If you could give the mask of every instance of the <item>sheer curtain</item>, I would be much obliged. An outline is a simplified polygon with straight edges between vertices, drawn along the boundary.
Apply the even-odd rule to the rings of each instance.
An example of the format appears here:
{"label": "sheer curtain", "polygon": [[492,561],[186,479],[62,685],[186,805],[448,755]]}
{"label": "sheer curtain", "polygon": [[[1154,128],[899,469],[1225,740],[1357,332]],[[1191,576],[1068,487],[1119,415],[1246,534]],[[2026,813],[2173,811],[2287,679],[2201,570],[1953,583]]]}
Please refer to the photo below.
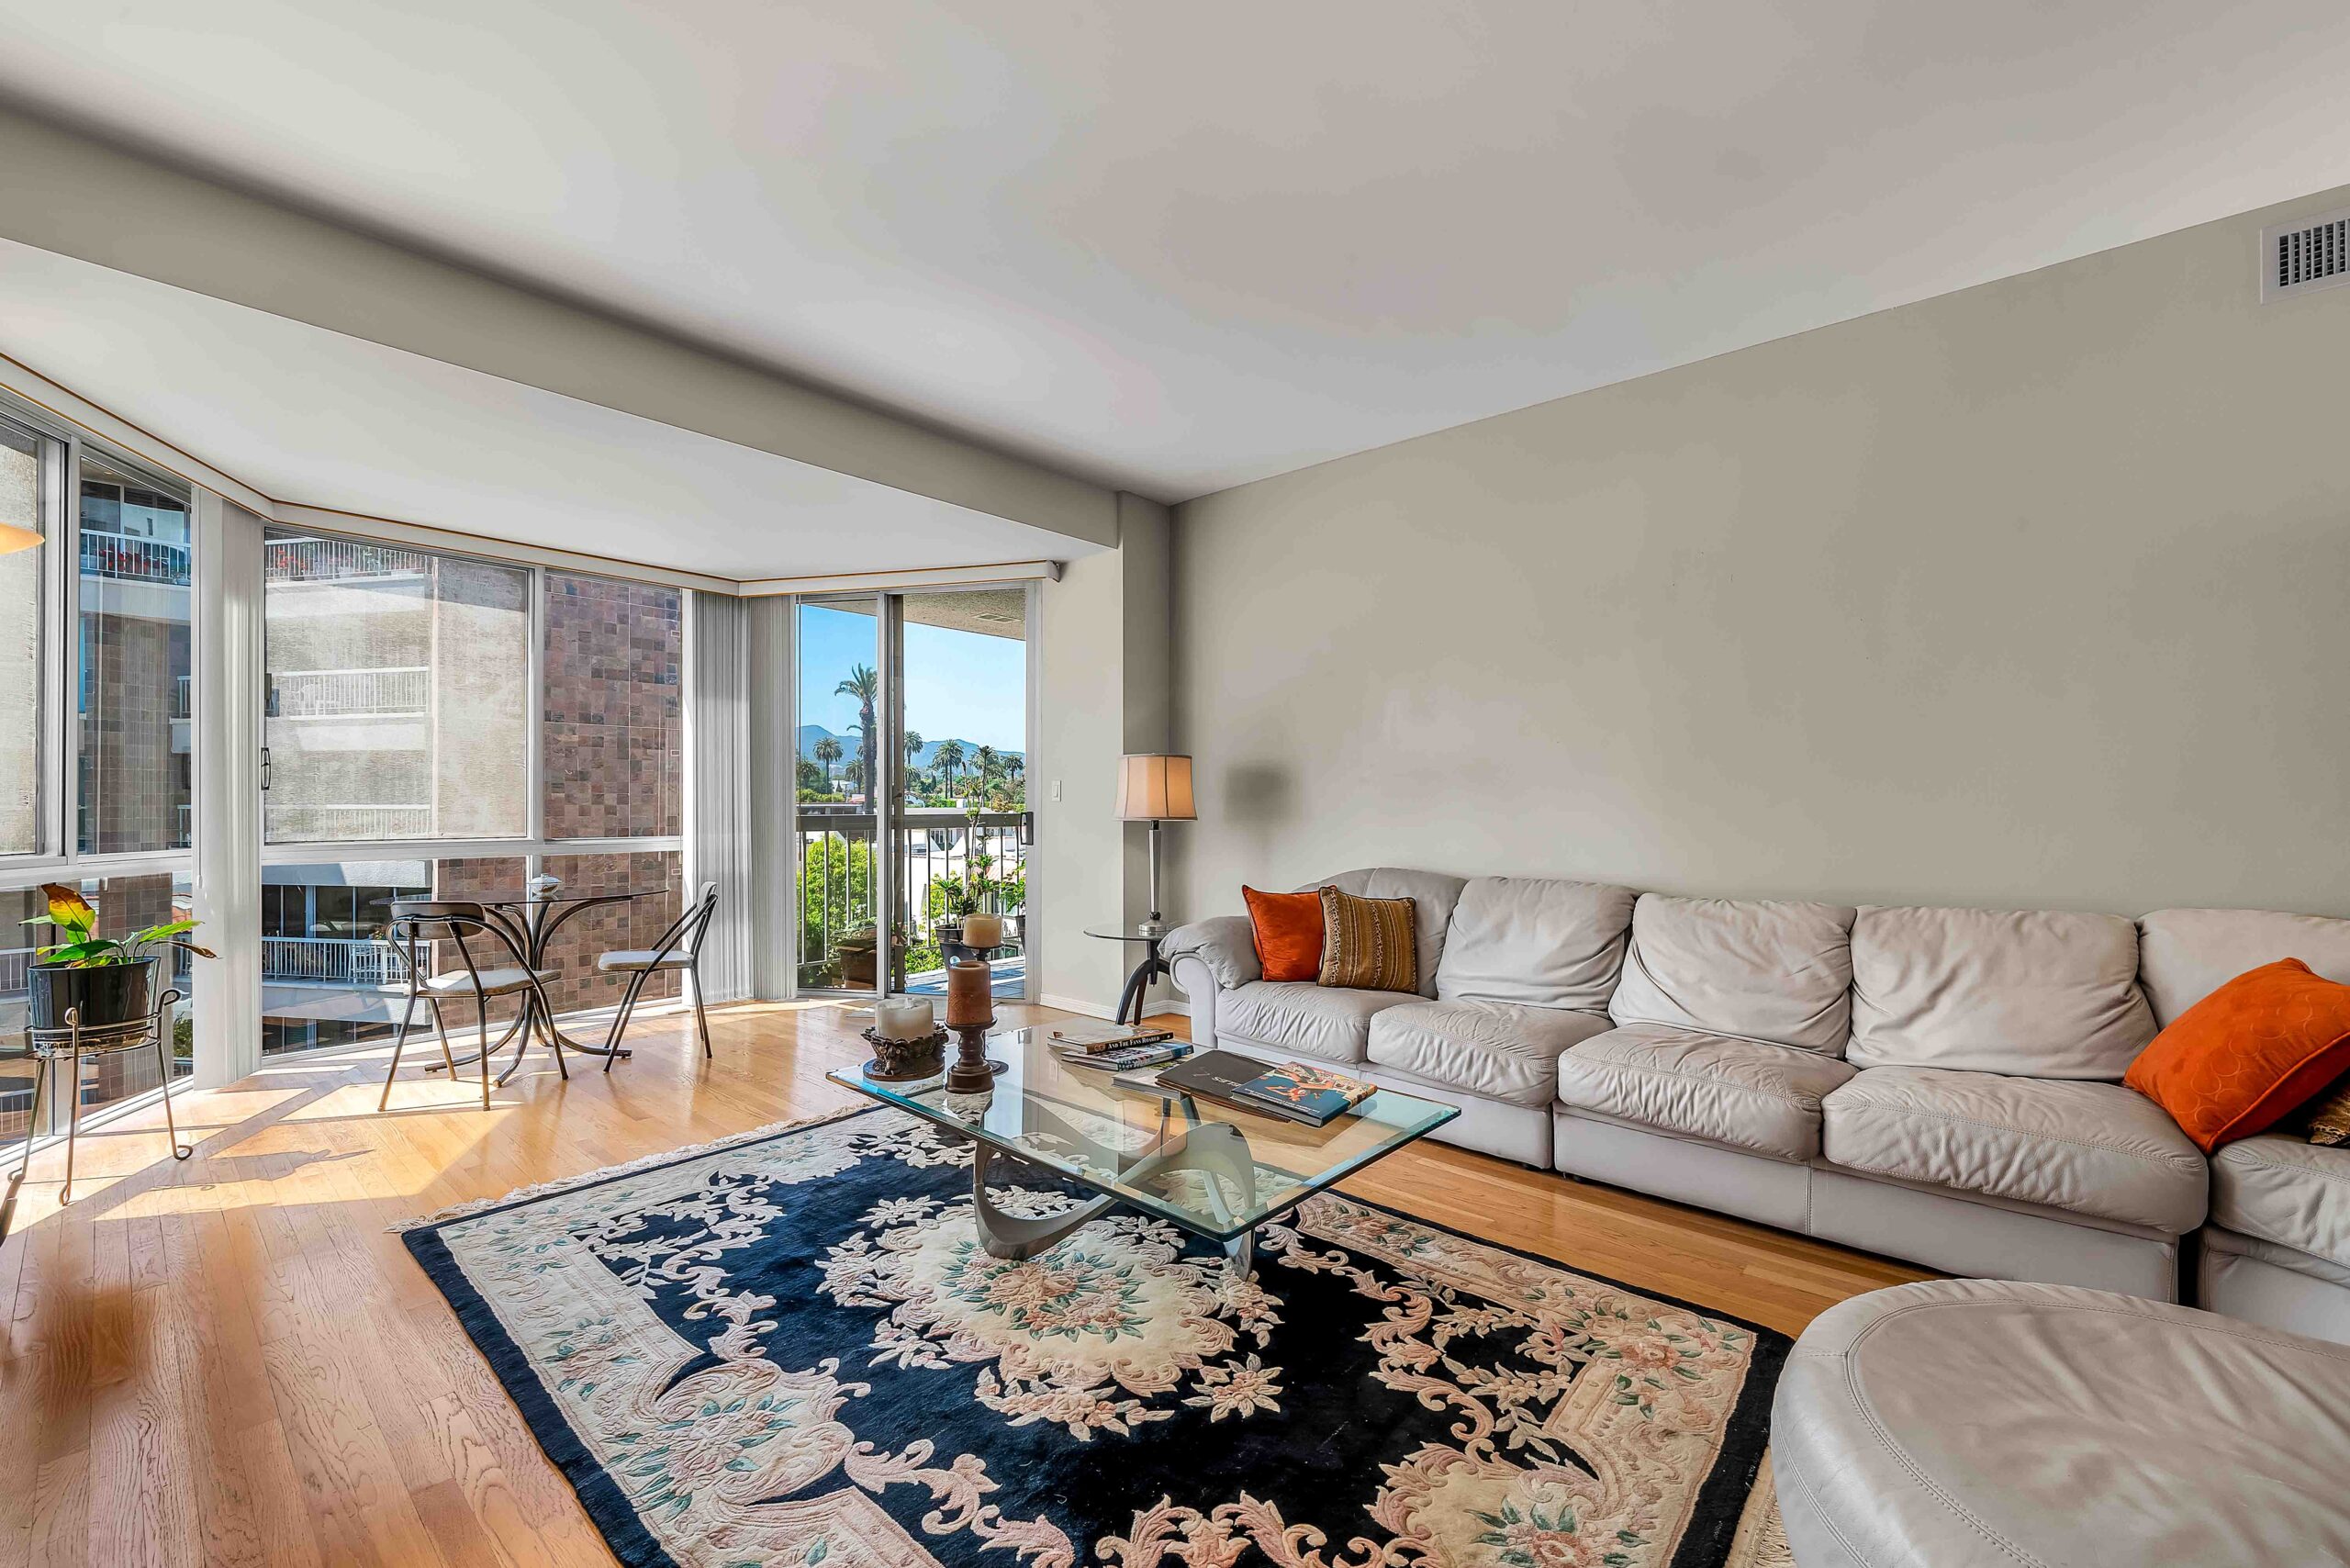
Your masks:
{"label": "sheer curtain", "polygon": [[685,865],[688,899],[709,879],[719,884],[719,905],[703,947],[699,973],[709,1002],[743,1000],[755,994],[752,907],[753,845],[750,753],[750,673],[744,602],[732,596],[698,590],[691,592],[688,616],[687,700],[685,704]]}

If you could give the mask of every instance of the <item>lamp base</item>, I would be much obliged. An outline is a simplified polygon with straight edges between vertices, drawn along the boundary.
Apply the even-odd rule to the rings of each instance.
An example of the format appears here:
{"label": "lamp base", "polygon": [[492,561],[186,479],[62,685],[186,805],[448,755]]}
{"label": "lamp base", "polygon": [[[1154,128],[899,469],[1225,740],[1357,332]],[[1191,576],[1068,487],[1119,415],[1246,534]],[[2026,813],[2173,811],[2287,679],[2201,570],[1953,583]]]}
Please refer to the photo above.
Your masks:
{"label": "lamp base", "polygon": [[992,1090],[994,1076],[1007,1070],[1005,1062],[986,1057],[985,1045],[988,1032],[996,1021],[990,1018],[979,1024],[951,1026],[959,1042],[957,1058],[947,1070],[945,1087],[949,1093],[976,1093]]}

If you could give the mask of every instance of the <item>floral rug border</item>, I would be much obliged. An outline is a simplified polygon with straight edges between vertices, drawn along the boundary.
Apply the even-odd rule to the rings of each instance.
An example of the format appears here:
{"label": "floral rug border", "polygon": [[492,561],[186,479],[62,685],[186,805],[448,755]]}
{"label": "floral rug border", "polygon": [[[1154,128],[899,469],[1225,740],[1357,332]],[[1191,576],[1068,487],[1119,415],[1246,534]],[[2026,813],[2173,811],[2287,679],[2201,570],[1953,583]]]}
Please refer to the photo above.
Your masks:
{"label": "floral rug border", "polygon": [[[616,1557],[678,1568],[621,1489],[556,1406],[525,1351],[512,1339],[492,1306],[475,1288],[437,1233],[441,1226],[696,1159],[716,1151],[781,1138],[838,1122],[892,1111],[888,1105],[851,1107],[767,1126],[514,1190],[501,1196],[459,1204],[390,1226],[449,1305],[551,1463],[561,1473]],[[1720,1452],[1743,1451],[1752,1457],[1741,1465],[1719,1458],[1703,1483],[1671,1568],[1707,1568],[1746,1561],[1738,1549],[1763,1519],[1751,1505],[1758,1483],[1767,1484],[1772,1400],[1792,1337],[1715,1308],[1585,1270],[1565,1260],[1485,1238],[1443,1221],[1348,1193],[1345,1201],[1535,1263],[1562,1269],[1589,1281],[1740,1327],[1753,1336],[1753,1361],[1733,1412],[1720,1433]],[[1762,1549],[1761,1561],[1777,1562],[1775,1539]]]}

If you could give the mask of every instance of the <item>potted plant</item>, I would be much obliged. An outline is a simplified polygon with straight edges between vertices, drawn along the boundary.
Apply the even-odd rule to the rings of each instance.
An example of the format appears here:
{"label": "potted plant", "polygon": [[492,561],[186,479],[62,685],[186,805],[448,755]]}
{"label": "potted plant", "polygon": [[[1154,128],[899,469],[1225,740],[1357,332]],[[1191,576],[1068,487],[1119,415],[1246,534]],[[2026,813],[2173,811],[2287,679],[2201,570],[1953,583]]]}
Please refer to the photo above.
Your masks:
{"label": "potted plant", "polygon": [[62,884],[46,884],[40,889],[48,902],[48,913],[25,921],[26,925],[50,925],[66,940],[37,950],[28,980],[28,1025],[35,1029],[62,1029],[70,1026],[66,1015],[72,1010],[84,1030],[121,1025],[146,1017],[153,1008],[154,977],[162,954],[178,947],[208,959],[216,954],[184,938],[199,923],[187,919],[153,925],[120,939],[95,936],[96,911],[78,890]]}

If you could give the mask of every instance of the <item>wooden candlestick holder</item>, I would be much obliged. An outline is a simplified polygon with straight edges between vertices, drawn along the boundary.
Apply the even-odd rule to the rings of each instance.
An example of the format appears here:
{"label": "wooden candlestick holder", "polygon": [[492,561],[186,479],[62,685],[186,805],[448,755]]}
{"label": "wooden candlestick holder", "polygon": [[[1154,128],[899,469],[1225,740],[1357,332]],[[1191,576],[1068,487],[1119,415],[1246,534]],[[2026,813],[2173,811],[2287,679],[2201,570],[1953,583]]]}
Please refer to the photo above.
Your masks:
{"label": "wooden candlestick holder", "polygon": [[995,1025],[992,1017],[976,1024],[948,1025],[959,1041],[956,1060],[946,1069],[946,1088],[949,1093],[978,1093],[992,1090],[994,1077],[1007,1069],[1003,1061],[988,1058],[985,1047],[988,1031]]}

